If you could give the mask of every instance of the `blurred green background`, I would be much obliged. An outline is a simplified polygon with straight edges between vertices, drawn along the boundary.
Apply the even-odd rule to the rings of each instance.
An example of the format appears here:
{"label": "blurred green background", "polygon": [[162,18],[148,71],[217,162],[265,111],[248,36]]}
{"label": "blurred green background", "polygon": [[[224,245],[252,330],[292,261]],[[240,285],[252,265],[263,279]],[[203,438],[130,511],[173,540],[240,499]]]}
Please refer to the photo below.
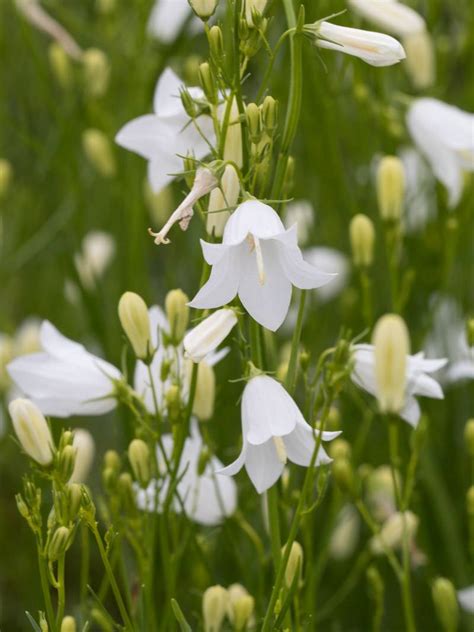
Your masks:
{"label": "blurred green background", "polygon": [[[152,4],[151,0],[117,0],[111,11],[103,13],[95,0],[45,0],[42,4],[84,47],[104,50],[110,64],[110,82],[104,95],[95,98],[87,93],[82,65],[71,60],[70,86],[60,86],[47,56],[51,40],[31,26],[17,11],[13,0],[0,0],[0,157],[10,161],[13,173],[10,186],[0,199],[0,330],[11,335],[28,315],[50,319],[64,334],[102,352],[112,363],[119,364],[123,341],[116,313],[118,299],[125,289],[141,293],[149,304],[161,303],[168,289],[179,286],[191,296],[197,291],[200,259],[198,237],[203,237],[203,227],[196,219],[185,234],[175,230],[170,247],[157,248],[146,234],[147,227],[158,223],[145,194],[146,162],[113,144],[116,174],[105,178],[91,165],[83,151],[82,134],[88,127],[102,130],[111,141],[124,122],[150,111],[156,79],[168,64],[192,85],[196,84],[196,60],[207,55],[204,36],[183,34],[170,46],[162,46],[148,35],[146,26]],[[323,51],[320,56],[308,42],[304,54],[304,100],[295,147],[295,187],[292,197],[310,200],[316,212],[311,244],[331,246],[349,255],[348,222],[357,211],[367,213],[379,227],[371,167],[374,156],[394,152],[410,143],[404,123],[405,106],[396,93],[416,96],[402,64],[388,69],[372,68],[355,59]],[[473,564],[467,553],[467,520],[464,506],[469,474],[462,437],[464,421],[474,414],[474,385],[470,383],[450,388],[444,402],[425,403],[431,418],[429,474],[423,469],[414,504],[422,523],[418,540],[429,561],[414,579],[418,612],[425,612],[422,631],[439,629],[431,605],[427,577],[438,574],[449,576],[459,588],[473,582]],[[438,216],[421,231],[406,238],[403,265],[415,273],[414,288],[405,312],[415,350],[420,349],[430,323],[430,301],[434,292],[447,292],[462,304],[466,314],[474,314],[474,262],[473,183],[471,177],[455,214],[459,227],[448,238],[446,193],[438,187]],[[8,426],[0,440],[0,628],[6,632],[29,629],[23,611],[36,612],[41,606],[33,540],[13,501],[28,463],[18,453]],[[472,112],[474,107],[474,10],[471,0],[413,0],[409,3],[424,15],[436,45],[437,79],[429,94]],[[332,344],[343,325],[362,332],[357,281],[354,277],[339,298],[321,306],[306,319],[303,341],[314,354]],[[81,288],[73,258],[80,251],[82,239],[91,229],[108,231],[117,244],[114,259],[95,289]],[[215,420],[211,430],[223,458],[240,434],[236,402],[241,388],[233,383],[222,397],[218,389]],[[354,591],[324,630],[367,630],[371,605],[364,584]],[[98,444],[98,458],[109,446],[124,450],[123,426],[119,413],[112,417],[72,420],[72,424],[91,429]],[[383,240],[379,238],[374,276],[377,315],[389,310]],[[278,56],[270,89],[284,111],[288,94],[288,49]],[[397,589],[387,570],[387,606],[385,631],[403,630]],[[351,560],[327,565],[318,598],[323,603],[350,569]],[[385,434],[374,425],[364,459],[373,465],[386,462]],[[248,102],[254,98],[267,61],[264,50],[251,62],[244,92]],[[307,23],[345,8],[344,2],[306,0]],[[342,425],[349,442],[356,437],[361,418],[349,401],[342,404]],[[269,39],[274,42],[285,26],[282,6],[275,0],[270,9]],[[240,496],[244,511],[257,512],[259,500],[242,476]],[[242,581],[227,565],[215,568],[210,583]],[[219,383],[238,376],[230,359],[219,368]],[[171,210],[185,186],[178,181],[161,210]],[[80,293],[73,303],[65,296],[65,281],[75,281]],[[446,276],[445,256],[447,239],[453,240],[454,262]],[[346,13],[337,20],[342,24],[362,26],[361,20]],[[315,548],[325,520],[322,511],[315,522]],[[77,567],[68,568],[72,585]],[[408,429],[402,429],[403,441],[408,445]],[[90,485],[99,487],[98,470]]]}

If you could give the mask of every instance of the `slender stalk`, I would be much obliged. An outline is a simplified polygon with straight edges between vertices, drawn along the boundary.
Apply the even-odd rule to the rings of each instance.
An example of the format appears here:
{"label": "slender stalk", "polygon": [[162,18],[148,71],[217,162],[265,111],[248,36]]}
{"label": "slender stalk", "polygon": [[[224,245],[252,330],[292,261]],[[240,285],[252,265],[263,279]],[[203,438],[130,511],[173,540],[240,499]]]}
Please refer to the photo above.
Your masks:
{"label": "slender stalk", "polygon": [[278,488],[276,483],[267,492],[267,496],[268,516],[269,520],[273,559],[275,571],[277,571],[281,558],[281,536],[280,531],[279,510],[278,505],[279,501]]}
{"label": "slender stalk", "polygon": [[45,562],[38,543],[38,561],[40,576],[41,585],[42,589],[46,612],[47,619],[52,632],[56,632],[56,627],[53,607],[51,597]]}
{"label": "slender stalk", "polygon": [[88,589],[87,589],[90,565],[90,553],[89,532],[87,526],[82,523],[80,528],[81,530],[81,555],[80,578],[80,599],[81,607],[84,608],[87,596]]}
{"label": "slender stalk", "polygon": [[286,388],[291,395],[296,387],[298,353],[302,330],[304,310],[305,307],[306,291],[301,289],[300,294],[300,299],[298,311],[297,320],[293,334],[290,358],[285,383]]}
{"label": "slender stalk", "polygon": [[64,616],[65,606],[65,554],[62,554],[58,561],[58,595],[57,614],[56,618],[57,626],[60,627],[62,620]]}

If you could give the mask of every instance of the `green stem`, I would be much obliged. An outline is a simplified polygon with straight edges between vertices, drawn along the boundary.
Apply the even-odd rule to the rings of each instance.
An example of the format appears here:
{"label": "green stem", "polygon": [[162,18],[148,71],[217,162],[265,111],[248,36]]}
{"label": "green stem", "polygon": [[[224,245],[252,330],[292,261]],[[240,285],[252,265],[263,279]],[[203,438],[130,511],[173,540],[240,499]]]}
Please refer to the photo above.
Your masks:
{"label": "green stem", "polygon": [[275,571],[277,570],[281,559],[281,540],[279,516],[279,497],[277,484],[274,484],[267,492],[267,498],[268,514],[273,558]]}
{"label": "green stem", "polygon": [[293,393],[296,385],[297,371],[298,357],[299,345],[301,337],[305,304],[306,294],[306,290],[300,290],[300,299],[298,311],[297,320],[293,334],[290,358],[285,383],[287,391],[291,394]]}
{"label": "green stem", "polygon": [[64,616],[65,606],[65,554],[62,554],[58,561],[58,594],[57,615],[56,620],[58,628],[60,628],[62,620]]}
{"label": "green stem", "polygon": [[56,632],[56,627],[53,608],[50,591],[49,584],[47,577],[47,573],[45,565],[45,561],[38,545],[38,561],[40,576],[41,585],[45,604],[46,613],[49,625],[51,628],[51,632]]}
{"label": "green stem", "polygon": [[81,526],[81,555],[80,578],[80,598],[81,608],[85,609],[85,605],[88,589],[87,589],[90,565],[90,555],[89,534],[87,526],[82,523]]}

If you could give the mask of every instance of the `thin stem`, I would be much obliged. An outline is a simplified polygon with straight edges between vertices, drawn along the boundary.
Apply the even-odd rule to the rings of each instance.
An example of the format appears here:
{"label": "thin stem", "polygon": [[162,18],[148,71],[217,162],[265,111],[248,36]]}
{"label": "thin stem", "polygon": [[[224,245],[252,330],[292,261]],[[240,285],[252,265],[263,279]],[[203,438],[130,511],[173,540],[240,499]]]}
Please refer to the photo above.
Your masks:
{"label": "thin stem", "polygon": [[90,565],[90,555],[89,532],[87,527],[85,524],[81,524],[81,555],[80,578],[80,599],[81,607],[84,608],[88,590],[87,589]]}
{"label": "thin stem", "polygon": [[56,620],[58,628],[61,626],[61,623],[64,616],[65,604],[65,554],[63,554],[59,557],[58,564],[58,594],[57,615]]}
{"label": "thin stem", "polygon": [[267,492],[267,498],[268,514],[273,558],[275,571],[277,570],[281,559],[281,539],[279,517],[279,510],[278,505],[279,501],[278,488],[275,483]]}
{"label": "thin stem", "polygon": [[304,310],[305,307],[306,291],[301,289],[300,294],[300,299],[298,311],[297,320],[293,334],[290,358],[285,383],[286,388],[291,395],[296,387],[297,367],[298,353],[302,330]]}
{"label": "thin stem", "polygon": [[56,627],[53,608],[50,591],[49,584],[47,577],[47,573],[45,565],[45,561],[42,554],[38,543],[38,561],[40,576],[41,585],[42,589],[46,612],[46,615],[52,632],[56,632]]}

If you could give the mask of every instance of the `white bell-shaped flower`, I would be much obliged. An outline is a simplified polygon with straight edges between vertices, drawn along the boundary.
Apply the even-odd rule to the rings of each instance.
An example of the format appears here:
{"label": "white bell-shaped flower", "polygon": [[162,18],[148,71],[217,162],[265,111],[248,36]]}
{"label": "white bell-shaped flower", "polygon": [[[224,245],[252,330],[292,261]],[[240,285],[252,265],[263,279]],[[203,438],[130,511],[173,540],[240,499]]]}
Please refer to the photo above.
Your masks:
{"label": "white bell-shaped flower", "polygon": [[[281,384],[274,379],[264,375],[251,378],[244,390],[241,404],[243,443],[241,454],[233,463],[218,472],[223,475],[234,476],[244,466],[258,493],[262,493],[271,487],[280,477],[288,460],[298,465],[306,467],[310,465],[315,448],[318,431],[313,429],[305,420],[297,405]],[[332,459],[327,454],[321,445],[317,453],[316,465],[330,463]],[[328,441],[334,439],[341,432],[323,432],[322,439]]]}
{"label": "white bell-shaped flower", "polygon": [[474,172],[474,115],[465,111],[432,98],[415,99],[407,114],[407,125],[414,142],[427,159],[436,177],[447,188],[449,205],[453,207],[457,205],[461,197],[463,186],[463,173],[467,171]]}
{"label": "white bell-shaped flower", "polygon": [[[424,352],[413,355],[407,355],[406,364],[406,374],[405,403],[399,414],[408,423],[414,427],[417,425],[421,414],[420,407],[415,397],[416,395],[439,399],[443,399],[444,395],[441,387],[437,381],[428,374],[437,371],[446,364],[447,359],[425,359]],[[376,378],[374,345],[368,344],[355,344],[353,348],[353,354],[354,366],[351,377],[352,381],[358,386],[377,398],[377,382]]]}
{"label": "white bell-shaped flower", "polygon": [[8,366],[8,372],[18,388],[36,404],[44,414],[59,417],[68,417],[74,415],[102,415],[115,408],[116,400],[113,395],[114,381],[122,378],[120,371],[114,366],[90,353],[80,344],[65,337],[49,321],[43,321],[40,330],[40,340],[42,351],[15,358]]}
{"label": "white bell-shaped flower", "polygon": [[[211,118],[205,114],[197,118],[202,137],[185,111],[180,98],[180,93],[183,83],[171,69],[167,68],[159,78],[154,95],[154,114],[143,115],[127,123],[117,134],[116,142],[123,147],[137,153],[148,160],[148,176],[151,187],[157,193],[174,179],[174,174],[183,170],[182,157],[192,153],[196,159],[203,159],[210,151],[208,141],[211,145],[216,141]],[[202,90],[196,86],[187,90],[194,99],[204,98]]]}
{"label": "white bell-shaped flower", "polygon": [[[173,508],[179,514],[183,509],[188,517],[195,522],[207,526],[214,526],[219,524],[228,516],[233,514],[237,506],[237,486],[233,480],[220,477],[215,474],[224,466],[217,457],[211,456],[207,461],[203,470],[199,469],[201,453],[203,446],[197,423],[192,423],[190,436],[186,439],[181,458],[175,497],[173,501]],[[168,492],[169,479],[165,478],[157,491],[157,483],[154,479],[145,490],[137,488],[137,504],[143,510],[161,512]],[[162,437],[162,444],[168,460],[172,457],[173,446],[173,436],[169,434]],[[165,473],[165,462],[162,453],[157,449],[158,462],[161,472]]]}
{"label": "white bell-shaped flower", "polygon": [[204,258],[212,267],[210,278],[190,303],[191,307],[202,309],[219,307],[231,302],[237,294],[244,307],[255,320],[265,327],[273,331],[277,330],[284,321],[290,305],[292,285],[302,289],[313,289],[324,285],[332,280],[335,275],[321,271],[307,263],[303,258],[297,243],[297,229],[296,224],[286,231],[280,218],[271,207],[256,200],[249,200],[240,205],[230,217],[225,227],[222,244],[213,244],[201,240]]}

